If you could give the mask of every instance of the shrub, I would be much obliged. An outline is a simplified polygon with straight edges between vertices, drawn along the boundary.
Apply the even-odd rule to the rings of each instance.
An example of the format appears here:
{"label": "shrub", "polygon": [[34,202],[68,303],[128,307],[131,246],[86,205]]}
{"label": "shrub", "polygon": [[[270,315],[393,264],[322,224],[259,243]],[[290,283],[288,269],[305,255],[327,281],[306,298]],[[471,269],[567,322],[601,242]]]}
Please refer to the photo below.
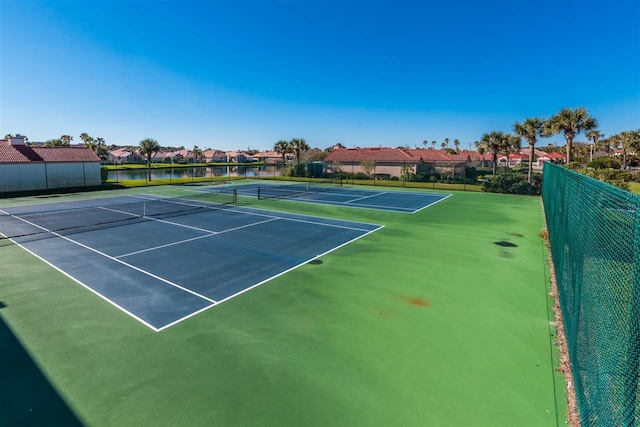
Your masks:
{"label": "shrub", "polygon": [[300,163],[296,165],[295,164],[294,170],[293,168],[294,174],[293,176],[299,177],[303,177],[307,176],[307,171],[305,165],[306,164]]}
{"label": "shrub", "polygon": [[109,169],[105,166],[101,166],[100,168],[101,176],[101,182],[103,183],[107,182]]}
{"label": "shrub", "polygon": [[528,194],[537,195],[541,194],[542,180],[541,174],[533,174],[531,186],[529,184],[525,175],[511,172],[509,173],[501,174],[487,179],[483,184],[483,191],[498,193],[521,194]]}
{"label": "shrub", "polygon": [[601,157],[595,159],[587,164],[587,168],[600,169],[620,169],[621,165],[619,161],[610,157]]}
{"label": "shrub", "polygon": [[352,178],[358,180],[366,180],[370,179],[369,175],[366,175],[368,174],[361,172],[359,172],[352,175]]}
{"label": "shrub", "polygon": [[479,172],[476,168],[472,167],[470,167],[466,169],[465,174],[465,178],[469,181],[476,182],[479,176]]}
{"label": "shrub", "polygon": [[565,167],[573,171],[577,171],[582,168],[581,167],[580,163],[576,162],[573,162],[566,164]]}

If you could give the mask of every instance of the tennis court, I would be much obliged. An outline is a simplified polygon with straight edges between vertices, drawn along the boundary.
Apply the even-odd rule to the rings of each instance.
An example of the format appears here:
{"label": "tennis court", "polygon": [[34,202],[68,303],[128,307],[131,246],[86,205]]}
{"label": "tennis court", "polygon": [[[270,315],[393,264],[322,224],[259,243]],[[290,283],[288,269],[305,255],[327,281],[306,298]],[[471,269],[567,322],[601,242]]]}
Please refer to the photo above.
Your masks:
{"label": "tennis court", "polygon": [[397,191],[388,189],[381,190],[356,188],[343,186],[341,180],[326,182],[298,182],[279,184],[266,182],[237,185],[213,186],[203,187],[199,190],[213,192],[235,189],[239,195],[253,197],[261,199],[289,199],[302,202],[366,209],[389,211],[413,214],[422,210],[451,196],[451,194],[445,194]]}
{"label": "tennis court", "polygon": [[[413,214],[377,209],[345,209],[343,204],[277,202],[239,195],[236,204],[225,202],[231,193],[194,191],[208,187],[160,186],[47,197],[0,199],[5,221],[0,228],[13,239],[0,239],[0,360],[3,385],[0,389],[0,425],[175,426],[297,425],[314,426],[565,426],[562,379],[558,379],[554,329],[550,322],[550,302],[544,244],[538,235],[543,226],[539,198],[495,194],[454,192],[453,196]],[[146,322],[147,327],[116,308],[114,303]],[[434,194],[426,191],[397,191],[402,194]],[[382,188],[362,187],[355,190],[383,192]],[[329,192],[353,191],[348,186]]]}
{"label": "tennis court", "polygon": [[147,196],[134,196],[78,202],[47,204],[34,207],[0,209],[0,233],[82,285],[154,330],[158,331],[216,305],[380,228],[375,225],[259,210],[207,201],[207,195],[187,198],[158,198]]}

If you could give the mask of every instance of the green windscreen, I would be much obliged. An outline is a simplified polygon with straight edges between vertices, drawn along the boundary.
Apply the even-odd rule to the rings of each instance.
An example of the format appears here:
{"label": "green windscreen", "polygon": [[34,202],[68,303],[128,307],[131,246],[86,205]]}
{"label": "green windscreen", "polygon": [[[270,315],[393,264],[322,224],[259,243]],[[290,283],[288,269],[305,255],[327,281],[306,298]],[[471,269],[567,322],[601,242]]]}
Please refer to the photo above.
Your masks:
{"label": "green windscreen", "polygon": [[548,163],[544,165],[542,196],[563,319],[566,332],[570,361],[582,426],[640,426],[640,396],[639,389],[640,332],[640,198],[636,195],[559,166]]}

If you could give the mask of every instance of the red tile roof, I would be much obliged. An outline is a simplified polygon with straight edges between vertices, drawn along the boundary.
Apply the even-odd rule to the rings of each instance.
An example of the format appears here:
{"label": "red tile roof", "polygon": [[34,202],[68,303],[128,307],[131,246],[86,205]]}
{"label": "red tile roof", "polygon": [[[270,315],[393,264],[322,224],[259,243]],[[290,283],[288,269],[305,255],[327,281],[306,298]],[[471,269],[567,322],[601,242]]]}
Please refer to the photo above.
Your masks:
{"label": "red tile roof", "polygon": [[551,153],[546,153],[541,156],[541,157],[543,156],[552,159],[564,159],[564,157],[562,154],[554,152],[549,152]]}
{"label": "red tile roof", "polygon": [[262,152],[254,153],[253,157],[258,158],[274,158],[281,159],[282,155],[281,154],[274,151],[266,151]]}
{"label": "red tile roof", "polygon": [[441,161],[449,161],[451,160],[448,154],[443,151],[439,150],[427,149],[406,149],[402,150],[409,153],[413,156],[417,158],[422,158],[422,160],[426,162]]}
{"label": "red tile roof", "polygon": [[325,159],[326,162],[359,162],[367,160],[373,160],[379,162],[406,162],[417,163],[420,159],[420,157],[415,157],[401,149],[383,148],[349,148],[345,149],[334,149]]}
{"label": "red tile roof", "polygon": [[203,155],[204,155],[207,157],[226,157],[226,153],[222,151],[215,149],[209,149],[203,151]]}
{"label": "red tile roof", "polygon": [[417,163],[421,161],[426,162],[465,162],[470,158],[470,153],[464,152],[457,154],[447,154],[444,150],[421,149],[381,148],[355,148],[351,149],[334,149],[324,160],[328,162],[361,162],[367,160],[373,160],[377,162],[397,163],[402,162]]}
{"label": "red tile roof", "polygon": [[44,161],[49,162],[99,162],[100,160],[98,156],[88,147],[28,147]]}
{"label": "red tile roof", "polygon": [[99,158],[90,148],[81,146],[65,147],[47,147],[18,144],[12,146],[10,140],[0,140],[0,163],[17,163],[40,162],[44,161],[51,162],[100,162]]}
{"label": "red tile roof", "polygon": [[0,163],[28,163],[29,159],[13,147],[10,145],[0,145]]}

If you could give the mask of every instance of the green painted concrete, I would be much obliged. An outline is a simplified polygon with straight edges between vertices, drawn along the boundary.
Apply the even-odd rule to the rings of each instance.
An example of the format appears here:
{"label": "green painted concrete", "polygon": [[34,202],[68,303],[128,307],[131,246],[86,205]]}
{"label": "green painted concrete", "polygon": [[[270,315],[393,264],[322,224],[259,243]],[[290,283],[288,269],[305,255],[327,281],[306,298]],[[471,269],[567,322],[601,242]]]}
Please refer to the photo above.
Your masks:
{"label": "green painted concrete", "polygon": [[[549,322],[548,271],[543,243],[538,235],[543,223],[539,198],[477,193],[455,193],[451,198],[413,215],[279,201],[240,200],[254,207],[383,224],[383,229],[324,256],[319,264],[308,264],[157,334],[13,244],[0,240],[0,348],[12,347],[12,353],[0,356],[4,382],[0,390],[0,424],[49,420],[65,425],[77,423],[93,426],[264,425],[351,426],[386,425],[413,426],[552,426],[564,423],[563,383],[556,371],[555,332]],[[189,188],[147,188],[155,194],[179,195]],[[1,200],[3,206],[44,199]],[[139,193],[139,189],[99,195]],[[496,245],[506,241],[516,246]]]}

